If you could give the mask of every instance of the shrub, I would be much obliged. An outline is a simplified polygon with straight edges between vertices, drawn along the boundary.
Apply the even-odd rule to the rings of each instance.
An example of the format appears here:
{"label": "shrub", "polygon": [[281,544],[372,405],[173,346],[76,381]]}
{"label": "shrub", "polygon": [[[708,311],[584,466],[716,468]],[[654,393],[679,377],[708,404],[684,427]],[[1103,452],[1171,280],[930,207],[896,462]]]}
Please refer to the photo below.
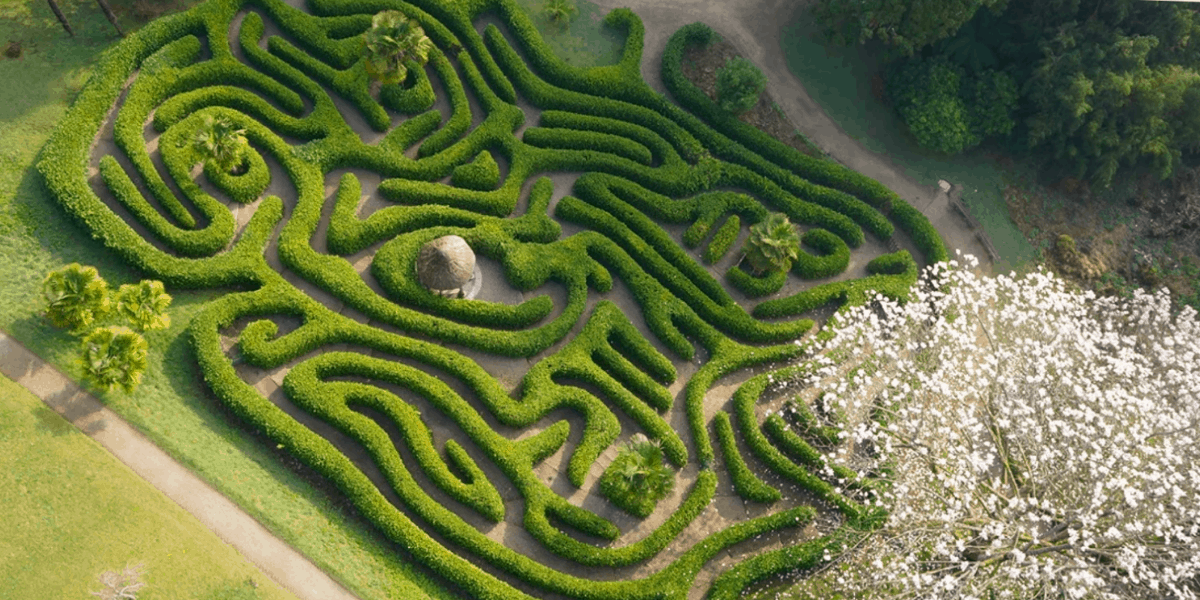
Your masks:
{"label": "shrub", "polygon": [[754,107],[766,85],[766,77],[753,63],[741,57],[736,57],[731,59],[717,71],[716,89],[717,101],[724,110],[737,114],[745,113]]}
{"label": "shrub", "polygon": [[791,268],[792,262],[798,258],[800,241],[798,234],[786,215],[774,212],[762,221],[751,226],[749,236],[743,248],[745,258],[755,275],[760,275],[776,272],[784,272]]}
{"label": "shrub", "polygon": [[116,296],[116,304],[117,312],[141,331],[167,328],[171,323],[170,317],[166,312],[172,300],[171,296],[165,293],[162,281],[143,280],[136,284],[127,284],[120,286]]}
{"label": "shrub", "polygon": [[148,345],[142,336],[125,327],[112,326],[95,328],[82,339],[82,354],[80,362],[85,380],[106,392],[118,387],[131,394],[140,382],[148,364],[147,359]]}
{"label": "shrub", "polygon": [[244,165],[248,145],[245,135],[245,129],[238,129],[226,118],[214,118],[210,115],[205,115],[202,126],[195,132],[192,147],[206,163],[212,162],[223,172],[230,173]]}
{"label": "shrub", "polygon": [[643,434],[635,434],[631,441],[621,447],[617,456],[606,470],[599,483],[602,494],[624,511],[643,518],[649,516],[657,502],[668,495],[673,490],[675,481],[674,471],[663,463],[663,452],[660,443],[647,439]]}
{"label": "shrub", "polygon": [[545,0],[542,7],[542,14],[551,21],[558,23],[563,23],[568,22],[577,11],[575,6],[573,0]]}
{"label": "shrub", "polygon": [[60,269],[48,273],[42,284],[42,294],[48,305],[46,315],[56,327],[67,328],[76,331],[86,327],[107,313],[111,305],[107,283],[94,267],[72,263]]}
{"label": "shrub", "polygon": [[706,263],[711,264],[716,262],[721,259],[725,255],[735,242],[741,230],[741,221],[738,215],[734,214],[729,217],[716,232],[704,252],[703,258]]}
{"label": "shrub", "polygon": [[471,190],[484,191],[496,189],[500,176],[499,166],[490,152],[485,150],[479,153],[471,163],[458,166],[453,171],[451,181],[453,185]]}
{"label": "shrub", "polygon": [[423,66],[434,48],[433,42],[426,36],[424,29],[415,21],[396,9],[378,12],[372,19],[371,27],[363,34],[362,45],[366,69],[369,76],[387,84],[402,83],[407,77],[409,60]]}

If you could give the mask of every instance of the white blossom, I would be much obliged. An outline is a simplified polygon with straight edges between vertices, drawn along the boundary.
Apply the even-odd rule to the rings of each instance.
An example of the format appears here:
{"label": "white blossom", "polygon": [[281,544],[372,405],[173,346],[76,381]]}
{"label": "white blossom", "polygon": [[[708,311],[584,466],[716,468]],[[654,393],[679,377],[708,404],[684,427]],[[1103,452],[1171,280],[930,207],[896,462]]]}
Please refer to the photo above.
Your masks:
{"label": "white blossom", "polygon": [[[812,360],[811,376],[800,383],[824,392],[825,412],[839,411],[846,425],[845,447],[830,455],[860,473],[890,473],[873,501],[889,510],[888,522],[831,567],[848,598],[1197,598],[1200,594],[1200,322],[1191,307],[1172,315],[1169,294],[1137,292],[1127,302],[1072,290],[1049,272],[981,278],[972,272],[974,257],[965,256],[961,266],[935,265],[928,268],[904,305],[879,296],[830,320],[832,338],[816,346],[814,356],[849,356],[847,360]],[[876,368],[856,372],[851,386],[845,372],[866,360]]]}

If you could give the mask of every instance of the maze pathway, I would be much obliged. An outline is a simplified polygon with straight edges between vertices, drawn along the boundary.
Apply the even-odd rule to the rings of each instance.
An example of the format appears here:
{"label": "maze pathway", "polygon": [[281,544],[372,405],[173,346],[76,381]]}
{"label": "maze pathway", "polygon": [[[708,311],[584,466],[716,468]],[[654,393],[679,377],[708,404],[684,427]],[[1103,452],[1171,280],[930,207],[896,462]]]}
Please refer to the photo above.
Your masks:
{"label": "maze pathway", "polygon": [[[865,503],[876,481],[823,462],[821,453],[838,442],[835,415],[789,421],[772,411],[783,399],[777,383],[792,377],[821,316],[876,292],[901,297],[916,279],[919,263],[946,259],[944,245],[926,218],[885,187],[843,167],[799,154],[720,112],[680,72],[682,50],[709,35],[702,25],[676,31],[663,56],[662,77],[675,102],[653,91],[641,78],[642,23],[630,10],[612,10],[606,21],[628,37],[620,63],[582,71],[555,59],[512,0],[385,2],[346,1],[212,0],[185,13],[158,20],[108,52],[45,150],[37,168],[65,208],[116,253],[169,286],[221,290],[188,327],[194,355],[215,400],[333,483],[375,527],[457,590],[476,598],[727,598],[763,578],[811,566],[878,524],[881,515]],[[675,473],[675,491],[641,518],[621,509],[599,491],[619,444],[639,433],[658,442]],[[391,8],[417,19],[436,46],[428,62],[402,84],[370,85],[358,41],[376,11]],[[418,285],[413,265],[420,245],[448,233],[464,237],[485,267],[484,289],[474,299],[447,299]],[[757,279],[736,264],[746,229],[772,212],[783,212],[803,230],[804,251],[789,273]],[[245,130],[252,147],[246,174],[233,176],[201,163],[186,146],[205,116],[225,117]]]}

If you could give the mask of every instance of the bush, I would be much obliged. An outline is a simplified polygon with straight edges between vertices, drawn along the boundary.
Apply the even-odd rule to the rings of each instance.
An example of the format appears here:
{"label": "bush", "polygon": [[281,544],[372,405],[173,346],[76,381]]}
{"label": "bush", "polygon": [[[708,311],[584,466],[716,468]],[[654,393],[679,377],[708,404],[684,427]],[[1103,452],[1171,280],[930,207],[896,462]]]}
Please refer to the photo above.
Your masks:
{"label": "bush", "polygon": [[736,57],[729,60],[717,73],[716,89],[717,101],[723,109],[731,113],[738,114],[745,113],[754,107],[766,85],[766,77],[753,63],[741,57]]}
{"label": "bush", "polygon": [[941,56],[930,59],[915,59],[904,62],[888,74],[887,82],[888,92],[896,109],[920,146],[947,154],[956,154],[979,144],[983,140],[972,130],[968,111],[959,94],[961,71]]}
{"label": "bush", "polygon": [[98,388],[108,392],[118,387],[131,394],[140,382],[147,367],[148,344],[142,336],[127,327],[97,327],[82,339],[82,353],[80,361],[84,378]]}
{"label": "bush", "polygon": [[172,300],[171,296],[165,293],[162,281],[143,280],[136,284],[127,284],[120,286],[116,296],[116,311],[140,331],[168,328],[170,324],[170,317],[166,312]]}
{"label": "bush", "polygon": [[46,316],[56,327],[67,328],[77,331],[89,325],[106,314],[111,306],[107,283],[94,267],[72,263],[60,269],[48,273],[42,284],[42,294],[47,304]]}
{"label": "bush", "polygon": [[673,470],[663,464],[663,453],[659,442],[648,440],[643,434],[636,434],[631,441],[621,447],[617,456],[605,471],[599,483],[601,493],[621,509],[636,516],[644,518],[650,515],[658,501],[667,496],[673,490],[675,481]]}
{"label": "bush", "polygon": [[743,248],[745,258],[755,275],[760,275],[778,272],[786,272],[799,255],[800,238],[785,214],[773,213],[764,220],[751,226],[749,235]]}
{"label": "bush", "polygon": [[741,219],[735,214],[729,217],[716,232],[709,244],[706,248],[703,256],[704,262],[711,264],[716,262],[722,258],[734,244],[741,230]]}
{"label": "bush", "polygon": [[456,167],[452,173],[451,181],[453,185],[471,190],[486,191],[495,189],[499,181],[500,175],[499,166],[490,152],[485,150],[479,153],[472,162]]}

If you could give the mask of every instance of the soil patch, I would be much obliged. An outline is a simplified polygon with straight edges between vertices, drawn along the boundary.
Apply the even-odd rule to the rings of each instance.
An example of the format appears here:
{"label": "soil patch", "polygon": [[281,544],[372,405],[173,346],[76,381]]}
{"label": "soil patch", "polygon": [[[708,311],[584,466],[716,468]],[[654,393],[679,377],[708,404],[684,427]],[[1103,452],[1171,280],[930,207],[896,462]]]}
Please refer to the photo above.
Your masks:
{"label": "soil patch", "polygon": [[[764,90],[755,106],[749,111],[739,117],[741,121],[757,128],[783,143],[805,154],[820,158],[827,158],[827,154],[806,138],[784,114],[782,110],[769,93]],[[683,58],[682,67],[684,75],[710,98],[716,101],[716,85],[717,73],[730,59],[740,56],[736,49],[727,41],[720,39],[706,46],[693,45],[687,48]]]}
{"label": "soil patch", "polygon": [[[1048,185],[1021,177],[1008,181],[1003,191],[1009,213],[1019,229],[1037,247],[1039,262],[1081,287],[1106,295],[1130,296],[1137,286],[1153,290],[1165,286],[1170,290],[1177,307],[1185,304],[1200,308],[1200,228],[1193,225],[1164,226],[1195,200],[1196,191],[1184,183],[1192,180],[1185,171],[1174,181],[1161,182],[1148,175],[1129,179],[1110,190],[1092,191],[1085,182],[1070,178]],[[1060,235],[1070,236],[1075,242],[1077,254],[1059,251],[1058,244]]]}

